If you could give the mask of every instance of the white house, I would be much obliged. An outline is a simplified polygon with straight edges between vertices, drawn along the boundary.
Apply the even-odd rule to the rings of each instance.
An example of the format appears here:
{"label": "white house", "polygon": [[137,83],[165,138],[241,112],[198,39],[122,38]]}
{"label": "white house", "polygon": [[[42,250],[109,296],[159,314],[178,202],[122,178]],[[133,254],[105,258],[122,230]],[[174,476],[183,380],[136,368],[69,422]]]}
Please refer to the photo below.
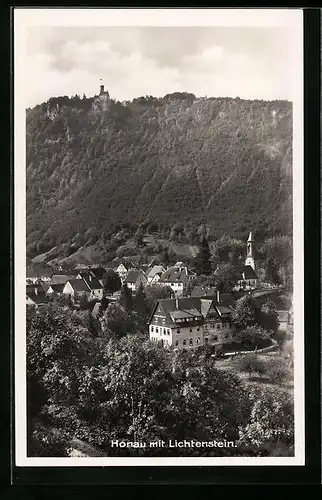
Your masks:
{"label": "white house", "polygon": [[[168,286],[172,289],[176,296],[181,297],[183,296],[185,292],[188,285],[195,276],[195,274],[190,271],[187,267],[182,265],[182,263],[177,263],[176,265],[170,268],[162,274],[158,282],[161,285]],[[177,264],[181,264],[180,266]]]}
{"label": "white house", "polygon": [[162,275],[166,270],[162,265],[156,265],[147,271],[146,275],[148,284],[154,284],[158,283]]}
{"label": "white house", "polygon": [[165,347],[186,348],[190,349],[199,347],[205,345],[220,345],[231,342],[236,339],[236,331],[235,326],[232,321],[232,308],[214,299],[200,298],[190,298],[164,299],[159,300],[154,309],[149,321],[149,337],[151,341]]}
{"label": "white house", "polygon": [[134,269],[135,267],[133,263],[131,262],[126,262],[119,264],[114,270],[120,277],[123,284],[125,280],[128,273],[130,269]]}
{"label": "white house", "polygon": [[137,291],[137,290],[142,283],[144,287],[147,283],[147,279],[143,271],[142,270],[130,269],[128,272],[124,282],[131,290],[133,292]]}

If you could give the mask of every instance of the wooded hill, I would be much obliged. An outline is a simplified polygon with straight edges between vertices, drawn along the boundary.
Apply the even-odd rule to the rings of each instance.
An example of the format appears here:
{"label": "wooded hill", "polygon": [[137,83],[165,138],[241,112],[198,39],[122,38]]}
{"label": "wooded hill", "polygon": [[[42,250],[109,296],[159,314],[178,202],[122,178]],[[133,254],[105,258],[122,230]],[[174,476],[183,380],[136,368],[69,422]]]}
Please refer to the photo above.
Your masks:
{"label": "wooded hill", "polygon": [[252,101],[235,98],[197,98],[192,94],[173,93],[159,99],[150,96],[123,103],[110,100],[106,110],[92,109],[93,98],[59,97],[27,110],[27,253],[32,256],[49,250],[55,246],[70,243],[77,238],[84,244],[88,241],[107,241],[112,233],[123,227],[129,227],[135,230],[138,225],[156,223],[159,229],[170,232],[175,224],[181,224],[187,233],[205,224],[209,239],[219,238],[224,233],[236,238],[244,238],[250,228],[262,239],[276,233],[290,235],[292,231],[292,103],[285,101]]}

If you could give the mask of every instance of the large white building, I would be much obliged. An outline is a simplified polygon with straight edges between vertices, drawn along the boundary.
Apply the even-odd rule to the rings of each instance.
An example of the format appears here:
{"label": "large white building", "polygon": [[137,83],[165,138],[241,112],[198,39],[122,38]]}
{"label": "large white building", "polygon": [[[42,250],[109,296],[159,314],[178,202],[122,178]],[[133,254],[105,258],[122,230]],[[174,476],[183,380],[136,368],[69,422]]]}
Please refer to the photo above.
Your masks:
{"label": "large white building", "polygon": [[232,315],[233,309],[217,300],[208,298],[190,298],[162,299],[158,301],[150,318],[149,323],[149,337],[151,341],[159,344],[165,347],[184,348],[196,348],[206,344],[215,345],[219,345],[231,342],[235,337],[235,326],[232,321]]}

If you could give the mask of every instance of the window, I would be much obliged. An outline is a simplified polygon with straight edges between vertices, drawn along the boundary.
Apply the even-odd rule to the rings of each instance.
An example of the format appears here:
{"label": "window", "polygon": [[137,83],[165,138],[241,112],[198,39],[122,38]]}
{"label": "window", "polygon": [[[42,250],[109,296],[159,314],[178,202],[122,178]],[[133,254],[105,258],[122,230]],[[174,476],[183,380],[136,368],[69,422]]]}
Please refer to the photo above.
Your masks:
{"label": "window", "polygon": [[186,339],[183,340],[183,345],[186,345]]}
{"label": "window", "polygon": [[169,328],[167,333],[169,334],[167,335],[170,335],[171,331]]}
{"label": "window", "polygon": [[196,343],[199,344],[200,344],[200,338],[197,338]]}
{"label": "window", "polygon": [[190,328],[189,331],[192,332],[192,328]]}
{"label": "window", "polygon": [[219,324],[217,324],[217,329],[220,329],[221,327],[221,325]]}
{"label": "window", "polygon": [[151,327],[151,332],[155,331],[154,330],[154,327],[152,325]]}
{"label": "window", "polygon": [[218,341],[218,336],[216,335],[213,336],[213,341],[216,342],[214,341]]}
{"label": "window", "polygon": [[189,345],[193,345],[193,339],[189,339]]}
{"label": "window", "polygon": [[205,344],[208,344],[209,340],[208,337],[205,337]]}
{"label": "window", "polygon": [[210,327],[213,328],[215,327],[215,324],[214,323],[210,323]]}
{"label": "window", "polygon": [[172,282],[171,284],[172,288],[174,285]]}
{"label": "window", "polygon": [[164,333],[163,332],[163,328],[161,326],[160,328],[160,334]]}
{"label": "window", "polygon": [[197,331],[200,331],[200,327],[197,327]]}
{"label": "window", "polygon": [[155,330],[156,333],[158,333],[158,327],[156,327]]}
{"label": "window", "polygon": [[179,342],[177,340],[175,343],[175,346],[178,346],[179,344]]}
{"label": "window", "polygon": [[180,328],[177,328],[177,334],[180,334]]}

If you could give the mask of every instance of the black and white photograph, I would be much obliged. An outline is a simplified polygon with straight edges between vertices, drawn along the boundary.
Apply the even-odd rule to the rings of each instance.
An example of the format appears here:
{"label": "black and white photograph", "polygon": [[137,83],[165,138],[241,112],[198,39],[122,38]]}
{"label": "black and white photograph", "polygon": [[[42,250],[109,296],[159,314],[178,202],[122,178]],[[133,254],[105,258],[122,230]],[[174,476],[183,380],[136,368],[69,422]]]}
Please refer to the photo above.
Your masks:
{"label": "black and white photograph", "polygon": [[274,465],[304,465],[303,174],[303,99],[302,10],[290,9],[14,9],[15,212],[15,454],[17,466]]}

